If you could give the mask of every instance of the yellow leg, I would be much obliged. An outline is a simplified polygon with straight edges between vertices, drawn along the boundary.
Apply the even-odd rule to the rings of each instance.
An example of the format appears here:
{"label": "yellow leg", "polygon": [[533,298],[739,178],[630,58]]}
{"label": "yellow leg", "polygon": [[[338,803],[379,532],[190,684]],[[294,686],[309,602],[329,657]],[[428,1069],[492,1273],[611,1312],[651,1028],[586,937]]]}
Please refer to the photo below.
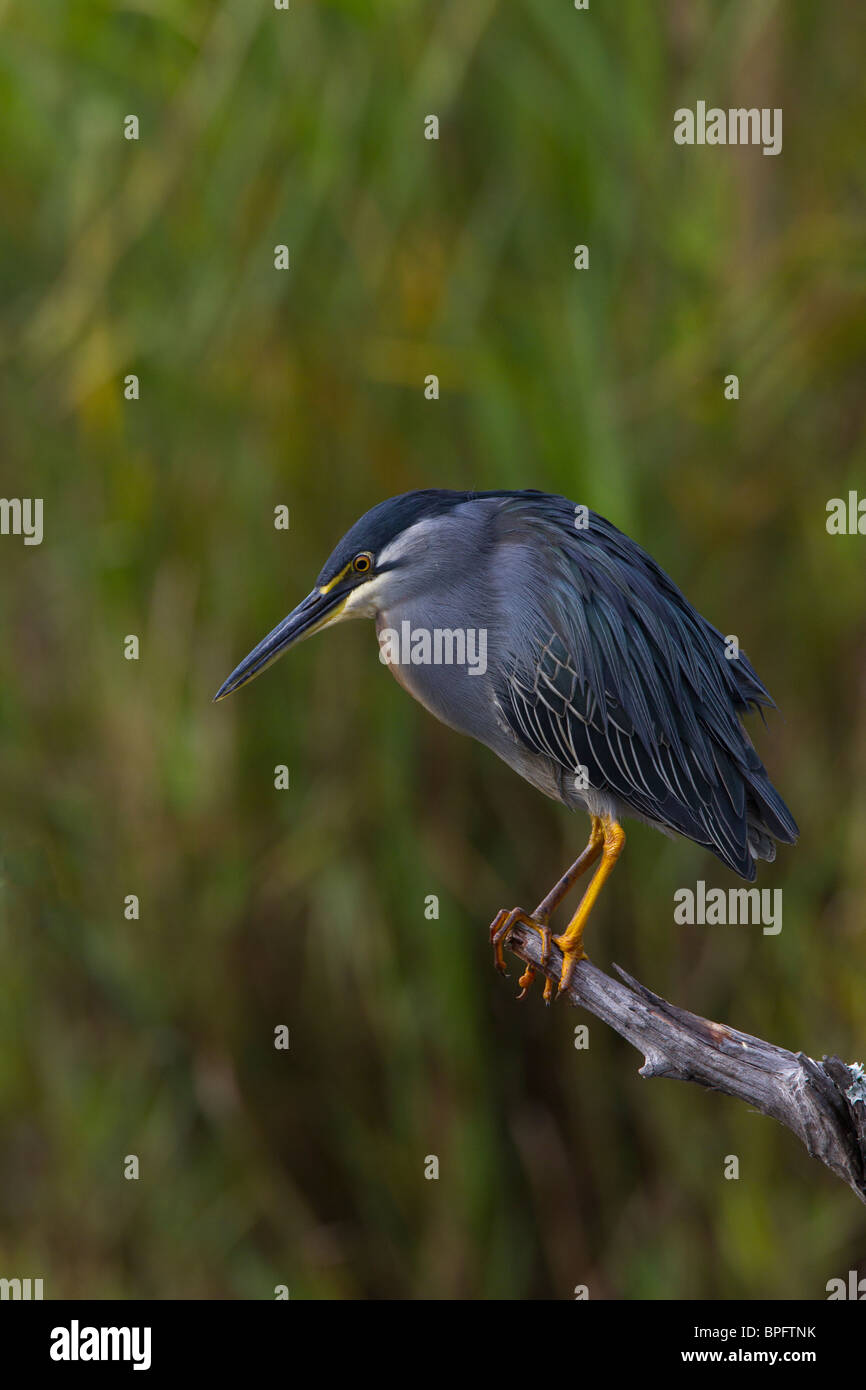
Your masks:
{"label": "yellow leg", "polygon": [[563,964],[557,993],[567,986],[577,962],[586,958],[583,949],[583,935],[587,919],[621,853],[625,843],[625,833],[618,822],[605,816],[602,820],[603,840],[600,862],[590,882],[574,916],[563,934],[552,938],[563,954]]}
{"label": "yellow leg", "polygon": [[[579,877],[587,871],[603,852],[604,834],[601,818],[593,816],[589,841],[579,857],[532,913],[528,915],[521,909],[501,910],[491,925],[490,936],[494,951],[494,962],[500,973],[506,973],[503,949],[513,927],[519,923],[538,931],[542,939],[543,961],[547,959],[551,937],[548,925],[551,914],[574,885]],[[520,999],[524,997],[535,976],[533,966],[527,966],[519,981],[521,988]],[[545,983],[544,999],[548,1003],[552,994],[552,983],[548,977]]]}

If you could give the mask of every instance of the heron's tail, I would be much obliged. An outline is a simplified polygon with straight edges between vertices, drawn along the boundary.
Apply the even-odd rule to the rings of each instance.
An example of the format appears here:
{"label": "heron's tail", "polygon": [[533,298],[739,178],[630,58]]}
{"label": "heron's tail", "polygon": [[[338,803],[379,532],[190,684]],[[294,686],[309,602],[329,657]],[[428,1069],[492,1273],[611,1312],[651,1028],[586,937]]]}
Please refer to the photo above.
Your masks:
{"label": "heron's tail", "polygon": [[787,844],[794,844],[799,834],[798,827],[789,809],[768,778],[764,777],[751,782],[747,802],[747,825],[749,850],[753,858],[772,862],[776,855],[776,841]]}

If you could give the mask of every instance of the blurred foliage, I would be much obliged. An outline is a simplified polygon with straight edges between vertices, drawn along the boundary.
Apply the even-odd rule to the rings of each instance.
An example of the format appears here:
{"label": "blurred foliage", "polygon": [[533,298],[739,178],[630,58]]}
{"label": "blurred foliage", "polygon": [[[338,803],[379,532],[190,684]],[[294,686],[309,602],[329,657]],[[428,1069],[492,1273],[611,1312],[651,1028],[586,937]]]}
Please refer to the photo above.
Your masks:
{"label": "blurred foliage", "polygon": [[[579,1282],[600,1298],[823,1298],[826,1281],[865,1263],[866,1225],[853,1197],[784,1130],[729,1099],[637,1077],[638,1055],[592,1019],[588,1052],[572,1045],[580,1014],[514,998],[492,970],[485,928],[499,906],[534,905],[584,843],[586,824],[536,794],[488,752],[438,725],[382,672],[370,628],[358,623],[316,638],[230,702],[210,698],[235,662],[305,594],[333,542],[373,502],[415,486],[542,487],[591,504],[645,544],[714,623],[737,634],[781,707],[754,736],[803,833],[758,880],[784,890],[784,931],[672,926],[676,887],[735,882],[712,857],[639,826],[593,920],[589,947],[680,1004],[809,1053],[862,1058],[866,1047],[866,596],[863,537],[828,537],[825,502],[866,484],[864,470],[863,27],[854,8],[765,0],[592,1],[588,14],[549,0],[295,0],[286,14],[262,0],[3,1],[0,5],[0,449],[3,495],[45,498],[45,543],[0,537],[0,718],[4,755],[0,953],[0,1275],[44,1277],[46,1296],[268,1298],[285,1282],[294,1298],[569,1298]],[[696,102],[784,108],[784,152],[674,146],[673,110]],[[723,375],[740,374],[741,400],[723,400]],[[442,120],[438,144],[421,138],[426,113]],[[590,271],[572,269],[573,246],[590,245]],[[423,399],[426,373],[440,374],[441,400]],[[141,660],[123,660],[127,633],[141,636]],[[128,372],[141,376],[141,400],[122,398]],[[725,1155],[740,1155],[740,1181],[723,1180]],[[273,1050],[276,1024],[291,1028],[289,1053]],[[291,767],[291,791],[273,790],[278,763]],[[124,920],[127,894],[141,895],[141,920]],[[121,138],[128,113],[140,117],[140,141]],[[277,504],[292,508],[288,533],[272,526]],[[425,1155],[439,1155],[440,1181],[423,1179]],[[273,247],[285,242],[292,269],[274,270]],[[124,1181],[123,1156],[135,1153],[142,1178]],[[440,920],[424,919],[425,895],[440,896]]]}

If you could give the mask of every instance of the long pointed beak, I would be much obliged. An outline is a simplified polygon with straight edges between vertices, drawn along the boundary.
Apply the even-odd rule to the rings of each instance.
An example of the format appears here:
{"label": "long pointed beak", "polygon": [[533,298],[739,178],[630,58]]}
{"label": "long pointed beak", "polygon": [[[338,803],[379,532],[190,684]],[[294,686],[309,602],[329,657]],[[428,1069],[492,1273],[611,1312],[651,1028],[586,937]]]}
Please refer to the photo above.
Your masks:
{"label": "long pointed beak", "polygon": [[290,647],[337,619],[348,597],[347,593],[323,593],[315,588],[293,611],[258,644],[236,668],[219,689],[213,701],[219,701],[252,680]]}

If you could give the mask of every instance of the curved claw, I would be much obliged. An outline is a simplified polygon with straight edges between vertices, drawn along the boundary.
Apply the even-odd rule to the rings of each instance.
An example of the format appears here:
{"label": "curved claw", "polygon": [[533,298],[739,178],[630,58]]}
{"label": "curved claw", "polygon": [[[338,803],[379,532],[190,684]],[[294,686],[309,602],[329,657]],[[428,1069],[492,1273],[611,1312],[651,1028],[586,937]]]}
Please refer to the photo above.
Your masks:
{"label": "curved claw", "polygon": [[[551,936],[547,921],[547,915],[539,913],[528,915],[519,907],[508,911],[502,908],[493,921],[490,928],[490,938],[494,953],[494,965],[500,973],[506,974],[503,950],[508,938],[515,925],[523,925],[538,932],[542,940],[542,965],[546,964],[549,955]],[[532,966],[527,966],[519,981],[522,990],[517,999],[524,998],[535,976],[535,971]]]}
{"label": "curved claw", "polygon": [[556,998],[566,989],[570,983],[576,964],[583,960],[588,958],[580,942],[569,942],[567,938],[557,936],[552,938],[554,943],[562,951],[563,960],[562,967],[556,993]]}
{"label": "curved claw", "polygon": [[494,950],[494,965],[498,972],[507,977],[503,950],[504,935],[502,927],[509,914],[507,909],[502,909],[497,914],[490,926],[489,932],[490,940]]}
{"label": "curved claw", "polygon": [[517,996],[517,1001],[521,1001],[527,997],[530,988],[536,976],[536,972],[534,968],[528,965],[525,971],[520,977],[518,981],[520,988],[520,992]]}

